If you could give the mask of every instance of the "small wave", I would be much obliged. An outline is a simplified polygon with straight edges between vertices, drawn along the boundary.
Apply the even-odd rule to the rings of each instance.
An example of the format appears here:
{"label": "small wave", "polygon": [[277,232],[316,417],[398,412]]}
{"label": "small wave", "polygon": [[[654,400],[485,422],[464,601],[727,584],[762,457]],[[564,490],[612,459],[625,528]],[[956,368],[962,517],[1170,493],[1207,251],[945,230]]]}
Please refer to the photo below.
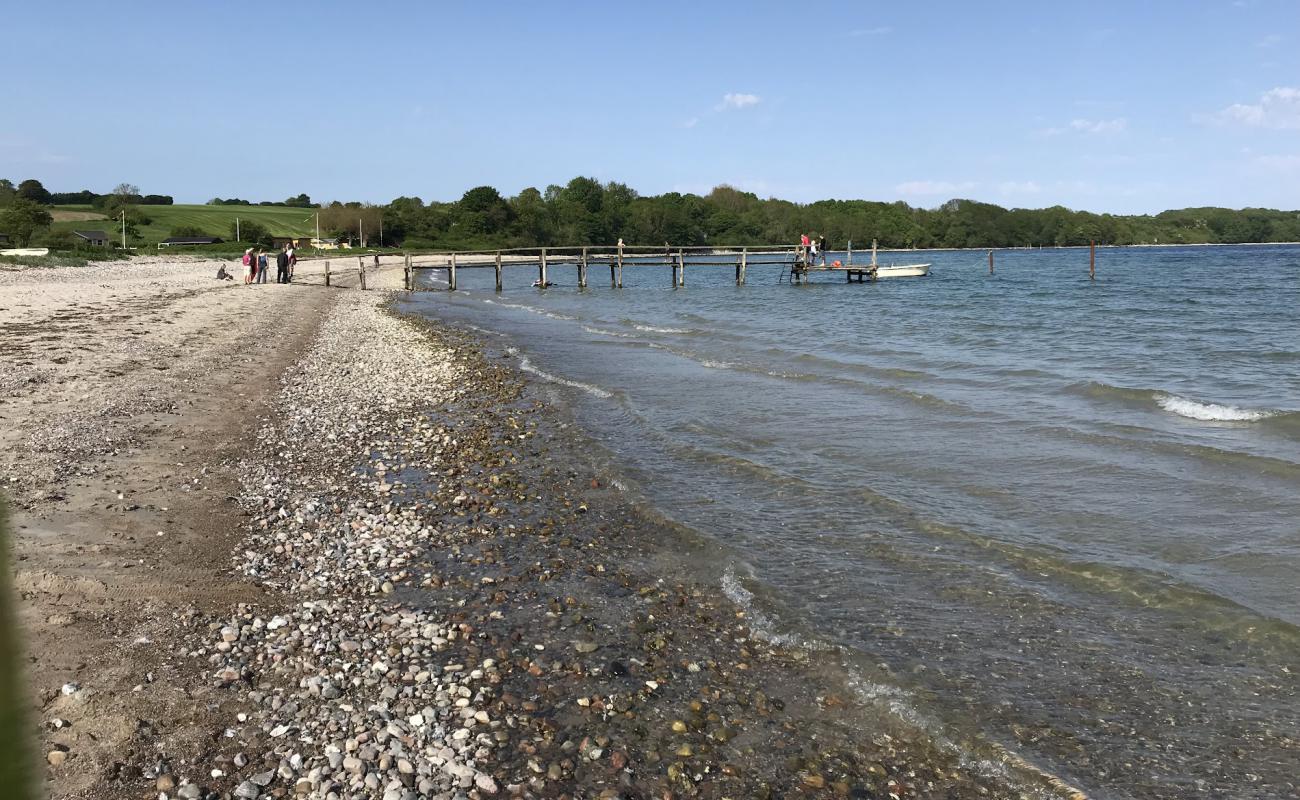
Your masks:
{"label": "small wave", "polygon": [[[495,303],[505,307],[523,310],[553,319],[570,321],[578,319],[576,317],[556,312],[552,312],[532,306],[524,304],[501,302],[502,303]],[[489,300],[485,302],[494,302]]]}
{"label": "small wave", "polygon": [[1224,404],[1203,402],[1158,390],[1150,389],[1120,387],[1098,382],[1071,385],[1067,390],[1103,401],[1120,402],[1136,408],[1150,409],[1154,405],[1165,411],[1188,419],[1216,422],[1255,422],[1272,418],[1287,418],[1297,413],[1270,409],[1253,409]]}
{"label": "small wave", "polygon": [[686,329],[652,326],[648,325],[634,324],[633,327],[638,330],[645,332],[668,334],[685,334],[690,332]]}
{"label": "small wave", "polygon": [[792,633],[783,633],[778,631],[775,621],[755,606],[753,593],[744,587],[730,564],[724,571],[720,583],[723,594],[745,613],[751,633],[757,638],[782,647],[796,648],[811,652],[816,651],[833,651],[839,648],[824,642],[808,639]]}
{"label": "small wave", "polygon": [[[612,392],[597,386],[563,378],[536,367],[527,356],[519,356],[519,369],[537,376],[549,382],[578,389],[598,398],[607,399],[613,396]],[[514,347],[507,350],[514,350]]]}
{"label": "small wave", "polygon": [[631,334],[608,330],[584,325],[582,328],[585,332],[598,335],[622,338],[638,338]]}
{"label": "small wave", "polygon": [[1271,410],[1256,410],[1211,403],[1204,403],[1174,395],[1156,393],[1155,399],[1159,406],[1165,410],[1183,417],[1204,421],[1243,421],[1252,422],[1275,416],[1278,412]]}

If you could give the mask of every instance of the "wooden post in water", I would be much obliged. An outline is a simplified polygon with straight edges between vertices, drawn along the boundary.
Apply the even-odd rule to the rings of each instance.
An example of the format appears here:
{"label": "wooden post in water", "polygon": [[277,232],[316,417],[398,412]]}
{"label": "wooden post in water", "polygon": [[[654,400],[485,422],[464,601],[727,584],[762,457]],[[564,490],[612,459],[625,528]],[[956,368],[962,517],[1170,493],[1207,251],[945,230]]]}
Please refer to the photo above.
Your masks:
{"label": "wooden post in water", "polygon": [[1095,240],[1090,240],[1090,263],[1089,274],[1090,280],[1095,280]]}
{"label": "wooden post in water", "polygon": [[457,277],[456,273],[457,265],[456,255],[453,251],[451,255],[448,270],[448,291],[455,291],[457,287]]}
{"label": "wooden post in water", "polygon": [[502,292],[502,263],[500,250],[495,253],[495,292]]}
{"label": "wooden post in water", "polygon": [[851,267],[853,263],[853,255],[852,240],[848,240],[847,245],[846,264]]}
{"label": "wooden post in water", "polygon": [[539,285],[541,288],[545,288],[547,284],[547,257],[546,248],[542,248],[541,250],[539,262]]}
{"label": "wooden post in water", "polygon": [[623,288],[623,246],[621,242],[618,246],[617,265],[617,280],[616,285],[619,289]]}
{"label": "wooden post in water", "polygon": [[585,245],[582,249],[581,259],[578,266],[578,284],[579,288],[586,288],[587,282],[588,249]]}
{"label": "wooden post in water", "polygon": [[409,291],[413,289],[411,266],[411,257],[409,253],[404,255],[404,288]]}
{"label": "wooden post in water", "polygon": [[330,263],[328,259],[324,263],[324,279],[326,287],[330,287]]}
{"label": "wooden post in water", "polygon": [[679,281],[678,285],[684,287],[685,283],[685,264],[683,251],[680,247],[677,254],[678,260],[679,271],[678,273]]}
{"label": "wooden post in water", "polygon": [[989,275],[994,275],[994,253],[991,248],[988,252]]}
{"label": "wooden post in water", "polygon": [[611,288],[616,288],[615,267],[615,258],[611,255],[609,263],[611,279]]}
{"label": "wooden post in water", "polygon": [[747,248],[742,248],[740,267],[740,277],[739,284],[744,285],[746,281],[747,261]]}

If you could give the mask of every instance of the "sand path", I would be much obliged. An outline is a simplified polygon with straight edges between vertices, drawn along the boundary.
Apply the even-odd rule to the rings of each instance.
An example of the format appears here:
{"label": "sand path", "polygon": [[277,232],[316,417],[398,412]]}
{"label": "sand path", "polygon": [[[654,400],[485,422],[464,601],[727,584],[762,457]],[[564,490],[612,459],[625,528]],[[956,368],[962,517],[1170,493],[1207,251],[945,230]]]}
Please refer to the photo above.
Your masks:
{"label": "sand path", "polygon": [[[143,259],[77,268],[0,270],[0,481],[13,505],[15,587],[27,653],[26,664],[42,727],[41,755],[64,749],[63,764],[48,771],[54,797],[103,796],[105,778],[138,747],[161,738],[200,740],[221,735],[212,721],[219,718],[189,675],[193,661],[167,649],[168,633],[198,613],[258,600],[259,590],[230,572],[230,555],[247,522],[233,498],[238,492],[238,457],[255,432],[284,368],[296,359],[330,305],[344,293],[321,286],[320,265],[300,264],[295,285],[252,286],[214,280],[218,262]],[[371,278],[370,285],[401,286],[399,269]],[[354,275],[336,274],[334,284],[355,285]]]}

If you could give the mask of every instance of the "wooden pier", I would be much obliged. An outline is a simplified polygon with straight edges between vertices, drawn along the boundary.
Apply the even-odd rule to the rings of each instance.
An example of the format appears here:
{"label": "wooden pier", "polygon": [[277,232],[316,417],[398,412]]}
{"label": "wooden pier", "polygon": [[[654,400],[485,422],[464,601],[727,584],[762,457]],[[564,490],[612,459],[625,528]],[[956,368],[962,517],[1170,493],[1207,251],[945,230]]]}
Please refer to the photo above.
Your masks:
{"label": "wooden pier", "polygon": [[405,287],[414,290],[416,272],[424,270],[444,273],[448,291],[456,290],[459,271],[467,269],[494,269],[495,291],[502,291],[504,270],[517,268],[536,269],[535,287],[544,288],[552,285],[550,279],[558,268],[575,268],[578,288],[587,288],[591,268],[609,266],[610,288],[623,288],[624,269],[664,269],[673,289],[686,286],[687,267],[708,269],[733,268],[736,286],[745,286],[749,266],[758,264],[781,267],[780,280],[796,284],[807,283],[811,274],[821,272],[845,274],[846,282],[862,282],[876,279],[875,264],[817,264],[802,245],[782,247],[762,246],[665,246],[601,246],[522,248],[481,251],[458,251],[405,257]]}

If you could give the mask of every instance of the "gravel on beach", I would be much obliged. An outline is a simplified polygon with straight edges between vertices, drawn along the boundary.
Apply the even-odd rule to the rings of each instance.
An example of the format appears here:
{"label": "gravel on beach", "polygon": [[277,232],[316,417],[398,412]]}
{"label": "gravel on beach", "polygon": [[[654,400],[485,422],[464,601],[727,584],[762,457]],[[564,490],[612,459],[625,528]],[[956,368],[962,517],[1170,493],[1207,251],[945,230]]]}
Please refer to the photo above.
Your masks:
{"label": "gravel on beach", "polygon": [[223,740],[192,770],[161,761],[143,775],[179,785],[176,796],[357,798],[596,797],[1015,797],[1001,776],[982,774],[917,730],[866,708],[848,689],[833,690],[804,653],[779,648],[752,634],[745,614],[715,588],[649,573],[642,555],[662,535],[582,459],[580,449],[513,371],[494,364],[461,334],[389,313],[379,293],[356,294],[338,303],[321,326],[309,352],[284,375],[276,413],[261,429],[258,449],[240,467],[251,530],[235,557],[236,567],[282,600],[275,608],[241,606],[225,619],[187,618],[192,657],[201,660],[209,681],[239,700]]}

